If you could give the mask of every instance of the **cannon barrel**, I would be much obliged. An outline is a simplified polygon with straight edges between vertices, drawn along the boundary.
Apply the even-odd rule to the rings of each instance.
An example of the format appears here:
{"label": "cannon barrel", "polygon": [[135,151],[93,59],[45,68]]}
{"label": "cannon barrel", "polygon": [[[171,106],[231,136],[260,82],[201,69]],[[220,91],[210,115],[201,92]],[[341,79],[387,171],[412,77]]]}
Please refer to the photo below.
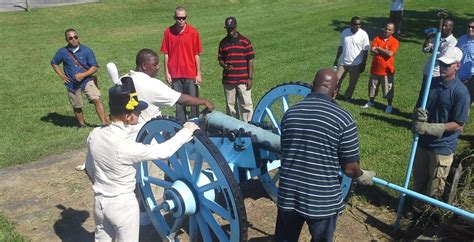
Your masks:
{"label": "cannon barrel", "polygon": [[227,129],[230,130],[238,130],[242,128],[247,132],[249,132],[254,136],[256,143],[262,147],[270,150],[277,153],[281,153],[280,142],[280,137],[279,135],[264,129],[251,124],[247,123],[218,111],[213,111],[202,116],[200,121],[203,128],[207,130],[216,130],[223,131]]}

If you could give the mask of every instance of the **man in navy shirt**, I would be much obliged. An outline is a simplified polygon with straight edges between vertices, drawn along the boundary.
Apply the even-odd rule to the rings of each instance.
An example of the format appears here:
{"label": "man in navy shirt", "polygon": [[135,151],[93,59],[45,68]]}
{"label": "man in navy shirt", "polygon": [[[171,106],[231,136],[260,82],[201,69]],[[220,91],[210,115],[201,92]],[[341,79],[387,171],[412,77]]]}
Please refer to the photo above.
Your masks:
{"label": "man in navy shirt", "polygon": [[280,169],[280,176],[278,196],[278,207],[275,236],[275,241],[298,241],[302,226],[306,222],[312,237],[312,241],[332,241],[338,215],[343,211],[344,206],[338,174],[341,169],[358,183],[362,185],[372,185],[375,172],[361,170],[359,164],[359,145],[357,127],[352,115],[337,105],[331,98],[336,95],[338,79],[335,72],[330,69],[322,69],[316,74],[312,91],[305,99],[288,109],[282,120],[282,131],[281,140],[282,162]]}
{"label": "man in navy shirt", "polygon": [[[81,45],[76,30],[72,29],[67,29],[65,32],[65,38],[68,45],[59,49],[51,61],[51,65],[58,76],[63,80],[68,92],[69,101],[73,107],[75,116],[78,122],[79,127],[82,128],[86,127],[82,110],[83,107],[82,92],[85,93],[90,103],[93,103],[102,125],[107,125],[109,122],[105,114],[103,106],[100,99],[100,92],[93,80],[92,75],[97,71],[98,67],[94,52],[85,45]],[[58,66],[63,62],[63,70]]]}
{"label": "man in navy shirt", "polygon": [[[416,152],[413,173],[415,191],[430,196],[437,198],[441,198],[443,194],[446,180],[453,160],[453,156],[455,152],[458,138],[467,120],[470,107],[470,98],[469,93],[465,85],[456,77],[456,73],[459,69],[461,60],[463,55],[460,49],[456,47],[449,47],[443,55],[438,60],[440,68],[440,77],[434,78],[431,84],[427,104],[425,110],[418,108],[415,113],[416,119],[414,127],[416,132],[420,133],[420,139],[419,146]],[[419,208],[421,204],[418,200],[415,204],[415,208]],[[421,106],[419,99],[417,107]]]}

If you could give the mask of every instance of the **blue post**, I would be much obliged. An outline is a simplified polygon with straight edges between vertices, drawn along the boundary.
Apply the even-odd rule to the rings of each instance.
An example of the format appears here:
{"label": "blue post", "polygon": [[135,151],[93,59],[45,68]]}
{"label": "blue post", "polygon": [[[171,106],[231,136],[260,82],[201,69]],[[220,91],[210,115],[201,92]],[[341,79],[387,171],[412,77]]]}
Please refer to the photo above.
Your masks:
{"label": "blue post", "polygon": [[[440,43],[441,31],[440,31],[444,20],[440,20],[440,29],[436,33],[434,47],[432,53],[431,63],[429,71],[424,88],[423,93],[421,104],[421,109],[426,109],[426,106],[432,79],[433,70],[438,56],[438,51]],[[404,184],[404,188],[407,189],[409,185],[411,175],[415,156],[419,138],[419,134],[415,132],[414,136],[410,154],[408,166],[406,171],[406,175]],[[399,227],[401,216],[405,205],[406,193],[402,192],[400,198],[399,205],[397,211],[397,216],[395,224],[395,228],[398,229]]]}
{"label": "blue post", "polygon": [[374,177],[373,179],[374,183],[385,186],[389,188],[397,191],[402,193],[404,195],[408,195],[413,197],[417,199],[433,205],[442,208],[446,209],[453,212],[454,213],[474,221],[474,214],[451,205],[430,197],[410,190],[399,186],[378,178]]}

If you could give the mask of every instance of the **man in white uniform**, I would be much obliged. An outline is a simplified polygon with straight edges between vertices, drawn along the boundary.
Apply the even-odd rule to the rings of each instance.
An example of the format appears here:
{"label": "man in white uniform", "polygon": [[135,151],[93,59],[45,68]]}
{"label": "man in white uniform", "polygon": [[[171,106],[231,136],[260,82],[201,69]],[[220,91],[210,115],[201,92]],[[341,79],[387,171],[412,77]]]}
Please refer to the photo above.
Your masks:
{"label": "man in white uniform", "polygon": [[134,137],[130,134],[133,130],[133,126],[138,125],[140,112],[147,108],[147,104],[133,96],[129,88],[124,85],[110,87],[109,94],[109,105],[112,124],[106,127],[95,128],[90,134],[87,140],[88,151],[86,164],[89,174],[93,180],[94,199],[95,241],[139,241],[139,206],[134,192],[136,184],[134,164],[145,160],[166,159],[172,155],[184,144],[191,139],[193,133],[198,127],[193,123],[185,123],[183,129],[170,139],[160,144],[155,143],[148,145],[135,142]]}
{"label": "man in white uniform", "polygon": [[342,82],[348,72],[349,74],[349,85],[344,94],[343,98],[346,100],[350,100],[355,89],[360,73],[364,72],[366,64],[368,52],[370,45],[368,34],[361,28],[362,20],[356,16],[351,19],[351,27],[346,29],[341,32],[339,45],[334,63],[334,66],[337,66],[337,72],[338,84],[337,91],[339,94]]}
{"label": "man in white uniform", "polygon": [[131,71],[125,75],[132,78],[138,97],[149,104],[148,109],[144,110],[140,116],[143,121],[147,121],[157,116],[162,116],[159,107],[164,105],[171,106],[175,105],[177,103],[183,105],[192,106],[203,105],[211,111],[214,107],[213,103],[206,99],[200,98],[177,92],[156,78],[159,68],[159,59],[157,53],[150,49],[141,49],[136,56],[136,67],[135,71]]}

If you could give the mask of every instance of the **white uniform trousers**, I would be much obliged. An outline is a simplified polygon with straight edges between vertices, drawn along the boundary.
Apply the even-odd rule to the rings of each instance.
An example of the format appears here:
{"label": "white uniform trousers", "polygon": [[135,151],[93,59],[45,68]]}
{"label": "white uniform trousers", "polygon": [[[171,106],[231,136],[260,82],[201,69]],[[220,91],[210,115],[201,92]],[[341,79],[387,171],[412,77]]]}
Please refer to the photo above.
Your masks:
{"label": "white uniform trousers", "polygon": [[123,194],[113,197],[107,197],[97,194],[95,195],[94,202],[94,217],[96,226],[95,233],[95,241],[105,241],[130,242],[139,241],[139,207],[137,199],[134,193],[129,193]]}

